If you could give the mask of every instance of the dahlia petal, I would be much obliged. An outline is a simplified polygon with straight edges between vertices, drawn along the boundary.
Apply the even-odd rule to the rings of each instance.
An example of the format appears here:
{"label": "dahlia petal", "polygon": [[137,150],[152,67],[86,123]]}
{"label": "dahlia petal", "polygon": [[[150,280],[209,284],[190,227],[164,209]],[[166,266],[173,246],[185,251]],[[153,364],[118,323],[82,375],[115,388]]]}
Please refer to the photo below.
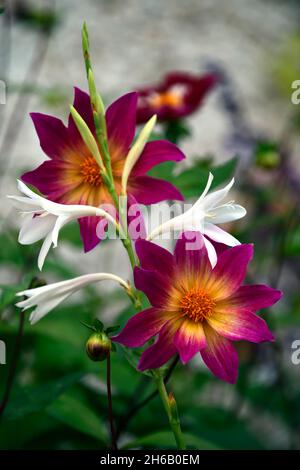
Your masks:
{"label": "dahlia petal", "polygon": [[106,112],[106,117],[107,129],[109,144],[120,148],[125,156],[133,140],[135,132],[137,99],[137,93],[133,92],[124,95],[110,105]]}
{"label": "dahlia petal", "polygon": [[171,253],[165,249],[154,243],[144,240],[138,240],[135,245],[136,252],[139,258],[141,265],[142,269],[156,271],[160,273],[164,276],[171,276],[174,271],[174,259]]}
{"label": "dahlia petal", "polygon": [[148,172],[151,168],[161,163],[168,161],[175,161],[177,162],[182,160],[186,157],[181,150],[177,146],[170,142],[165,140],[155,140],[157,141],[148,142],[145,147],[142,153],[132,171],[132,175],[141,176]]}
{"label": "dahlia petal", "polygon": [[225,381],[233,384],[236,382],[238,373],[238,356],[236,351],[230,341],[216,333],[212,328],[205,324],[204,326],[204,330],[207,342],[206,348],[200,351],[202,358],[204,362],[214,375]]}
{"label": "dahlia petal", "polygon": [[92,216],[83,217],[78,220],[80,227],[80,232],[84,247],[84,252],[89,252],[99,244],[101,240],[100,232],[98,224],[101,224],[101,232],[104,231],[108,224],[107,220],[100,217]]}
{"label": "dahlia petal", "polygon": [[[92,109],[89,95],[87,93],[76,87],[74,87],[74,98],[73,105],[76,110],[80,115],[86,123],[92,132],[95,133],[94,119],[93,118]],[[70,113],[68,121],[68,128],[71,139],[82,139],[76,125],[71,114]]]}
{"label": "dahlia petal", "polygon": [[240,307],[254,312],[264,308],[270,307],[279,300],[282,296],[282,292],[278,290],[269,287],[265,285],[244,285],[239,288],[226,302],[229,306]]}
{"label": "dahlia petal", "polygon": [[166,181],[148,176],[142,176],[134,177],[132,174],[130,178],[128,184],[130,193],[134,196],[139,203],[146,205],[153,204],[166,200],[182,200],[184,199],[182,195],[177,188],[170,183]]}
{"label": "dahlia petal", "polygon": [[230,340],[236,341],[245,340],[256,343],[275,340],[269,329],[265,321],[261,318],[253,313],[246,310],[236,309],[229,309],[226,311],[217,311],[207,320],[210,326],[220,335]]}
{"label": "dahlia petal", "polygon": [[141,371],[158,368],[167,362],[172,356],[176,354],[176,349],[173,341],[175,332],[176,332],[180,325],[180,321],[171,320],[165,324],[161,330],[157,339],[153,345],[152,345],[144,351],[141,357],[137,368]]}
{"label": "dahlia petal", "polygon": [[22,175],[22,181],[35,187],[43,194],[56,200],[75,186],[76,186],[76,178],[66,178],[67,174],[71,167],[69,163],[64,161],[55,159],[56,160],[47,161],[43,162],[39,167]]}
{"label": "dahlia petal", "polygon": [[246,244],[236,246],[225,251],[219,256],[217,264],[213,271],[213,275],[210,282],[213,287],[215,292],[214,296],[215,300],[219,300],[227,298],[233,294],[240,286],[246,274],[247,266],[253,255],[253,245]]}
{"label": "dahlia petal", "polygon": [[151,307],[131,317],[120,333],[112,338],[115,342],[120,343],[128,347],[137,347],[141,346],[154,336],[157,335],[165,323],[169,321],[170,317],[167,313],[160,309]]}
{"label": "dahlia petal", "polygon": [[52,159],[61,159],[65,149],[69,144],[69,139],[68,130],[60,119],[45,114],[39,113],[31,113],[30,115],[34,124],[37,133],[39,138],[41,149]]}
{"label": "dahlia petal", "polygon": [[152,305],[159,308],[163,308],[166,304],[168,299],[168,294],[170,290],[170,281],[167,277],[162,275],[155,271],[148,271],[144,269],[136,267],[134,271],[134,280],[136,288],[144,292]]}
{"label": "dahlia petal", "polygon": [[211,270],[209,263],[207,252],[204,242],[204,238],[200,232],[184,232],[178,240],[176,244],[174,253],[177,266],[180,271],[188,273],[199,273],[199,277],[202,272],[202,276]]}
{"label": "dahlia petal", "polygon": [[186,363],[194,357],[197,352],[206,347],[206,340],[202,324],[200,322],[196,323],[188,319],[183,321],[179,329],[176,333],[174,339],[174,343],[180,355],[180,359],[184,365]]}

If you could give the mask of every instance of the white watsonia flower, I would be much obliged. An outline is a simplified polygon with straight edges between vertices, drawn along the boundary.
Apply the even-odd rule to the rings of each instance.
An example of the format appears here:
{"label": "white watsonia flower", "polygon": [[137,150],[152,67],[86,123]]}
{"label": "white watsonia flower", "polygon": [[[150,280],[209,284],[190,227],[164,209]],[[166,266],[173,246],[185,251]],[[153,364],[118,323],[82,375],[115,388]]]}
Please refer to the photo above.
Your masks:
{"label": "white watsonia flower", "polygon": [[18,242],[25,245],[31,244],[39,240],[44,239],[38,258],[38,266],[40,270],[42,269],[45,259],[52,245],[56,248],[58,239],[59,232],[62,227],[71,221],[86,216],[102,216],[117,227],[117,221],[107,212],[100,208],[86,205],[71,205],[55,203],[37,194],[28,188],[22,181],[18,180],[18,189],[26,196],[7,196],[12,199],[19,210],[20,210],[23,217],[23,223],[19,233]]}
{"label": "white watsonia flower", "polygon": [[148,237],[148,241],[170,231],[196,231],[202,233],[204,241],[212,267],[214,267],[217,261],[217,256],[216,251],[212,244],[206,237],[206,236],[215,241],[230,246],[234,246],[241,243],[234,237],[216,225],[219,224],[236,220],[245,216],[246,212],[245,208],[236,204],[233,201],[219,205],[220,203],[228,194],[234,183],[234,177],[227,186],[222,189],[207,194],[210,188],[213,180],[213,176],[210,172],[208,179],[207,184],[203,192],[197,201],[186,212],[167,221],[152,231]]}
{"label": "white watsonia flower", "polygon": [[36,307],[35,309],[31,314],[29,319],[32,324],[36,323],[59,304],[66,299],[73,293],[87,285],[105,280],[112,280],[118,282],[128,293],[130,290],[130,285],[120,277],[109,273],[94,273],[80,276],[72,279],[22,291],[15,294],[18,296],[24,296],[28,298],[21,301],[16,304],[16,306],[26,310],[32,307]]}

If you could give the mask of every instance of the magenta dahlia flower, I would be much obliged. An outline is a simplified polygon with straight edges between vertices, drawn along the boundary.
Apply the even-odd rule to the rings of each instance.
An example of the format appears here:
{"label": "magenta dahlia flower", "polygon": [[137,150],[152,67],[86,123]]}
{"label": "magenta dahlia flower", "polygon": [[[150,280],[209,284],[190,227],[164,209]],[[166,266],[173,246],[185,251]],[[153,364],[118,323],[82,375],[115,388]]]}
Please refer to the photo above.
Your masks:
{"label": "magenta dahlia flower", "polygon": [[159,368],[177,353],[184,364],[191,360],[199,351],[204,362],[214,375],[230,383],[235,383],[238,372],[238,354],[230,341],[245,340],[256,343],[274,340],[264,320],[254,313],[260,309],[271,306],[281,298],[281,292],[264,285],[241,285],[246,274],[247,266],[253,255],[253,246],[246,244],[223,250],[219,255],[217,265],[212,269],[205,246],[195,250],[189,250],[188,247],[196,233],[187,232],[177,242],[174,254],[150,242],[142,240],[136,242],[136,249],[142,266],[135,269],[135,286],[146,294],[152,306],[132,317],[114,340],[128,347],[140,347],[156,335],[156,341],[143,352],[138,366],[139,370]]}
{"label": "magenta dahlia flower", "polygon": [[214,87],[217,82],[216,76],[209,74],[200,76],[182,72],[174,72],[167,75],[163,81],[159,84],[144,88],[138,90],[139,94],[137,120],[140,124],[146,122],[153,114],[157,114],[159,121],[167,121],[186,116],[192,114],[202,103],[208,92]]}
{"label": "magenta dahlia flower", "polygon": [[[63,204],[83,204],[97,207],[102,204],[112,203],[111,197],[101,178],[99,166],[81,137],[70,114],[67,127],[56,117],[32,112],[31,116],[39,138],[41,147],[50,159],[41,164],[38,168],[23,175],[21,180],[34,186],[50,200]],[[130,174],[127,186],[127,190],[130,201],[145,204],[151,204],[166,200],[183,200],[182,195],[174,186],[165,181],[145,175],[152,167],[165,161],[181,161],[184,157],[183,153],[172,143],[162,140],[157,140],[146,144],[142,153]],[[117,193],[121,193],[121,179],[126,156],[134,138],[136,123],[137,93],[133,92],[126,94],[110,105],[106,112],[106,119],[108,138],[108,143],[114,180]],[[79,219],[80,229],[85,251],[93,249],[100,241],[95,230],[100,218],[92,216]],[[95,136],[95,130],[89,95],[75,87],[74,107],[88,125]]]}

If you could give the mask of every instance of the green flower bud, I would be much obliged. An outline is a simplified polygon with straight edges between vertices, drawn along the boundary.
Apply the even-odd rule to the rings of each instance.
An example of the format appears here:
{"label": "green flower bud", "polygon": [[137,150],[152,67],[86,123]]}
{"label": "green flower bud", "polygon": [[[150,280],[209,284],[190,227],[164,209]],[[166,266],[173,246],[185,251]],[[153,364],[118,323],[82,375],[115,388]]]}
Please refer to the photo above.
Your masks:
{"label": "green flower bud", "polygon": [[87,354],[91,360],[96,361],[103,361],[107,358],[110,353],[112,349],[112,343],[108,336],[103,332],[96,332],[91,335],[86,344],[86,350]]}
{"label": "green flower bud", "polygon": [[172,392],[170,392],[168,396],[168,399],[170,410],[172,417],[172,418],[176,418],[178,417],[178,413],[177,404],[174,396]]}
{"label": "green flower bud", "polygon": [[86,123],[74,107],[70,105],[70,112],[77,128],[82,138],[85,143],[98,164],[101,170],[105,172],[105,168],[99,150],[98,145],[91,131]]}
{"label": "green flower bud", "polygon": [[262,168],[267,169],[274,169],[279,167],[281,162],[281,157],[277,147],[275,144],[262,142],[258,144],[255,155],[256,165]]}

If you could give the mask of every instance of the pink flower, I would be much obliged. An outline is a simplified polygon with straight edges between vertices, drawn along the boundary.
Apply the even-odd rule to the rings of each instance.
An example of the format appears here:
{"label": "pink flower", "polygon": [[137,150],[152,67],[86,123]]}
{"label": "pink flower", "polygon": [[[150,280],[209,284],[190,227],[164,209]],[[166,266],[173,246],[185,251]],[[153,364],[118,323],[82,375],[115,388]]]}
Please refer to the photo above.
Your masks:
{"label": "pink flower", "polygon": [[[238,358],[237,353],[231,342],[243,340],[258,343],[274,339],[264,320],[254,313],[260,309],[271,306],[281,298],[281,292],[264,285],[241,285],[246,274],[247,266],[253,255],[253,245],[241,245],[220,251],[216,266],[212,269],[204,245],[200,243],[201,248],[192,250],[187,249],[197,234],[186,231],[176,245],[174,255],[159,246],[144,240],[136,242],[136,249],[142,266],[135,269],[135,286],[146,294],[152,306],[132,317],[114,340],[128,347],[139,347],[155,336],[156,341],[143,352],[138,366],[139,370],[159,368],[178,352],[184,365],[199,352],[208,368],[218,377],[230,383],[235,383],[238,372]],[[202,240],[200,233],[198,241]]]}
{"label": "pink flower", "polygon": [[[102,181],[98,165],[79,133],[71,115],[70,114],[67,127],[58,118],[38,113],[32,113],[31,116],[39,138],[41,147],[50,159],[41,164],[36,170],[25,173],[22,177],[23,181],[34,186],[43,194],[51,200],[63,204],[83,204],[97,207],[102,204],[112,203],[111,196]],[[132,203],[136,201],[142,204],[151,204],[170,199],[183,199],[179,191],[172,185],[165,181],[151,177],[145,174],[154,166],[168,160],[179,161],[184,158],[183,153],[172,143],[162,140],[157,140],[146,144],[140,157],[130,174],[127,186],[128,197]],[[120,194],[122,174],[125,160],[135,135],[137,98],[137,93],[127,93],[109,106],[106,112],[106,118],[109,150],[111,156],[113,176],[117,193]],[[93,249],[100,241],[95,230],[100,218],[92,216],[79,219],[80,229],[85,251]],[[88,125],[94,136],[95,131],[89,95],[75,87],[74,107]]]}
{"label": "pink flower", "polygon": [[208,92],[215,86],[217,79],[214,75],[209,74],[201,76],[194,75],[182,72],[173,72],[165,76],[167,77],[159,84],[138,90],[139,94],[137,120],[140,124],[146,122],[153,114],[157,114],[159,121],[166,121],[186,116],[192,114],[202,103]]}

